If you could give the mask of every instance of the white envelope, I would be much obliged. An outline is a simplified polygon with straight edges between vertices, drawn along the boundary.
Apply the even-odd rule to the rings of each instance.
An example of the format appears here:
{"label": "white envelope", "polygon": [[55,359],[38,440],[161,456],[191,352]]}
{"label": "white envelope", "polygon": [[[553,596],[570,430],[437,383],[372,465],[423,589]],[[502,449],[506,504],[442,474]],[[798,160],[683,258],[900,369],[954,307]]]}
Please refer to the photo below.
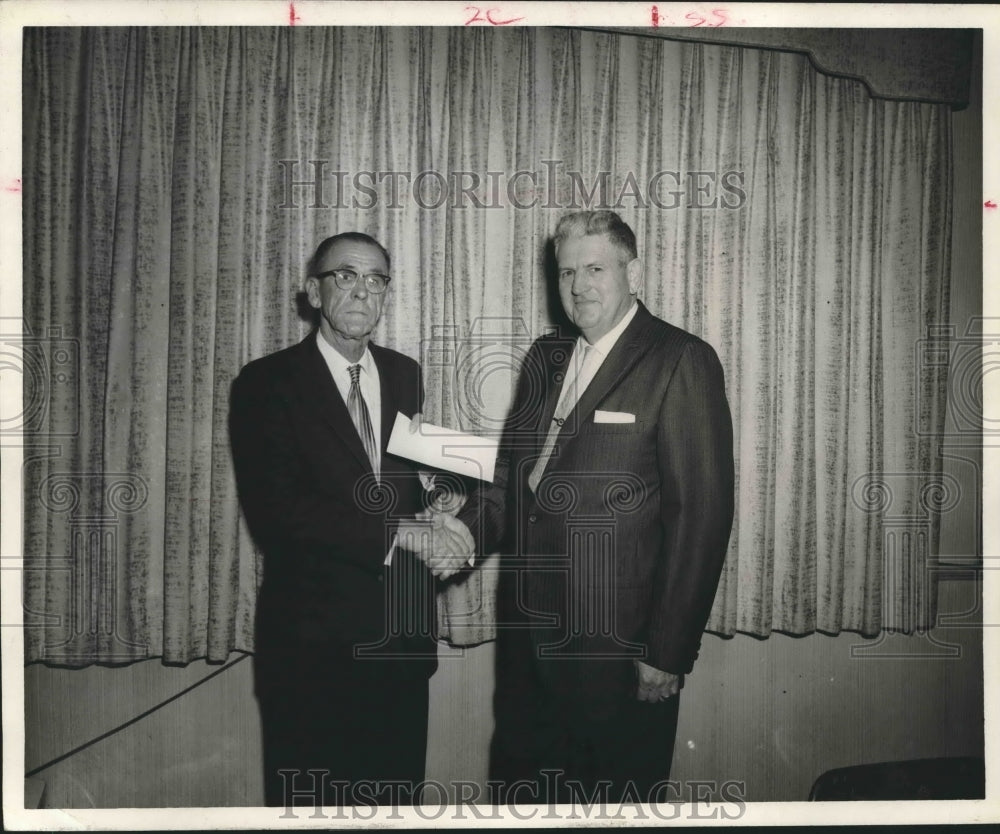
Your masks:
{"label": "white envelope", "polygon": [[627,412],[620,412],[596,410],[594,414],[594,423],[613,424],[635,423],[635,415]]}
{"label": "white envelope", "polygon": [[388,453],[440,469],[491,482],[493,478],[498,446],[497,441],[422,422],[418,432],[411,434],[409,430],[411,420],[401,413],[397,414],[387,448]]}

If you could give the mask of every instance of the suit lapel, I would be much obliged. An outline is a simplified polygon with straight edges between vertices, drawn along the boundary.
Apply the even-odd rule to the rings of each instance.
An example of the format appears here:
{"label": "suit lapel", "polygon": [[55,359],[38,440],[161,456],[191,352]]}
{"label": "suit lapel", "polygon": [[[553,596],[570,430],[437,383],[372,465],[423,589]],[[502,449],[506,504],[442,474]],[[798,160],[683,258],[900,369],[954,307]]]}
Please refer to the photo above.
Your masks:
{"label": "suit lapel", "polygon": [[[345,402],[316,343],[316,339],[322,338],[317,330],[301,343],[305,361],[295,364],[298,373],[298,385],[305,401],[310,403],[317,412],[321,420],[350,451],[358,461],[367,471],[371,471],[371,465],[360,437],[351,418]],[[383,405],[385,400],[383,386]]]}
{"label": "suit lapel", "polygon": [[[601,401],[621,382],[653,344],[648,334],[649,327],[654,320],[640,301],[636,314],[611,351],[567,418],[567,423],[577,428],[585,423]],[[574,430],[566,439],[568,443],[576,433]]]}
{"label": "suit lapel", "polygon": [[398,389],[392,377],[392,368],[383,350],[376,345],[369,343],[369,349],[378,370],[381,405],[380,452],[383,456],[387,447],[398,409],[395,394]]}

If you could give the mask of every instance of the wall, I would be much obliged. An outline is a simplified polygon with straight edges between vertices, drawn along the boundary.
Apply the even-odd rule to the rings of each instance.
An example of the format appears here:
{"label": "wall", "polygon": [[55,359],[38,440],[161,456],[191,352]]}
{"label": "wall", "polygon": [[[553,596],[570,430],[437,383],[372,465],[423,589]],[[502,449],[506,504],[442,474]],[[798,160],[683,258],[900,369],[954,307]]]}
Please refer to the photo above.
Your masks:
{"label": "wall", "polygon": [[[728,641],[706,635],[701,657],[684,690],[672,779],[742,780],[749,801],[803,800],[820,772],[840,766],[906,758],[983,754],[982,632],[975,615],[957,616],[978,609],[978,585],[971,581],[942,582],[940,610],[962,622],[918,637],[865,642],[852,635],[793,638],[776,634],[764,642],[741,634]],[[39,774],[46,783],[44,807],[145,807],[260,804],[260,729],[251,690],[250,663],[247,659],[145,719]],[[126,721],[219,668],[196,662],[184,668],[166,667],[154,660],[122,668],[56,669],[33,666],[26,668],[26,766],[29,770]],[[428,779],[484,781],[491,720],[493,646],[487,644],[444,659],[432,683]],[[978,162],[982,124],[977,83],[972,107],[954,115],[956,159],[952,315],[959,336],[981,311],[981,166]],[[979,551],[979,438],[957,433],[946,450],[945,471],[957,478],[963,489],[960,504],[942,520],[941,554],[962,558]],[[953,383],[948,426],[951,431],[964,425],[964,406],[975,401],[975,391]],[[853,646],[867,647],[868,656],[852,656]],[[968,355],[956,349],[952,366]],[[952,657],[941,644],[958,648]]]}
{"label": "wall", "polygon": [[[706,636],[698,663],[683,692],[672,778],[686,783],[695,780],[735,780],[745,785],[745,798],[751,801],[806,800],[813,781],[827,769],[903,759],[983,754],[982,631],[968,621],[962,627],[935,630],[924,637],[896,637],[876,646],[853,635],[794,637],[773,634],[766,642],[739,634],[730,641]],[[940,610],[958,614],[975,608],[976,583],[950,582],[941,585]]]}

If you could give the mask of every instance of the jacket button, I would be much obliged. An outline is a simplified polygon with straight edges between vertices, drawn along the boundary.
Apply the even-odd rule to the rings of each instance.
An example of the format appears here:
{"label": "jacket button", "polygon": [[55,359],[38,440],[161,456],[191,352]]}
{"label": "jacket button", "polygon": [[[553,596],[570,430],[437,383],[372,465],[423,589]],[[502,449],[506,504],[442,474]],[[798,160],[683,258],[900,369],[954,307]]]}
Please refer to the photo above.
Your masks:
{"label": "jacket button", "polygon": [[384,581],[384,577],[383,573],[379,573],[378,576],[378,582],[381,583]]}
{"label": "jacket button", "polygon": [[528,517],[528,521],[531,523],[536,523],[537,521],[537,515],[532,513]]}

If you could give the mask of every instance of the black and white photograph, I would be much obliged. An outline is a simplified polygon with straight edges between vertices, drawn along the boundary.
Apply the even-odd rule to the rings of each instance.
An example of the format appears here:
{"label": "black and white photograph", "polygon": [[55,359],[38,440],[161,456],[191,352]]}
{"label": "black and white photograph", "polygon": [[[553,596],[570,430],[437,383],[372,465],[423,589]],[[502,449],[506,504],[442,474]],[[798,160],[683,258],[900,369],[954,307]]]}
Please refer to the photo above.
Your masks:
{"label": "black and white photograph", "polygon": [[1000,820],[989,789],[990,628],[1000,615],[991,604],[990,376],[1000,330],[988,297],[1000,212],[989,108],[993,8],[661,3],[281,3],[13,3],[0,4],[6,123],[2,157],[2,576],[4,825],[12,830],[189,827],[630,826],[815,822],[915,823]]}

